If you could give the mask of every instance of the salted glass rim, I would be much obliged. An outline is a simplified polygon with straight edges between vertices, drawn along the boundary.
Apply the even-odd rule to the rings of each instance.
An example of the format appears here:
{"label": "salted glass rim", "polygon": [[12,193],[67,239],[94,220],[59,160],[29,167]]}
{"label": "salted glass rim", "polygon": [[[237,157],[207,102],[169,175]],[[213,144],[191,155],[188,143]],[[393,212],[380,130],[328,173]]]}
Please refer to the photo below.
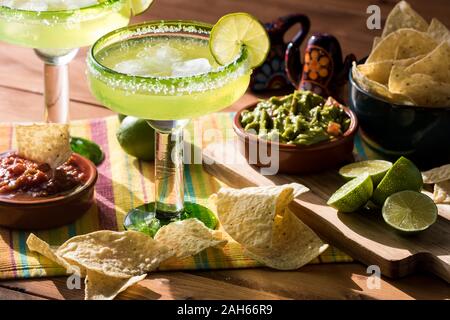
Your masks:
{"label": "salted glass rim", "polygon": [[213,81],[219,78],[236,73],[242,72],[242,75],[250,69],[246,64],[248,60],[247,48],[243,47],[239,54],[229,63],[214,69],[208,72],[187,76],[146,76],[132,75],[119,72],[107,67],[97,60],[96,56],[101,50],[110,45],[138,37],[142,37],[154,35],[159,36],[170,35],[171,33],[192,38],[197,37],[208,38],[213,25],[197,21],[185,20],[160,20],[158,21],[151,21],[127,26],[113,31],[105,35],[96,41],[89,50],[88,59],[88,66],[97,72],[101,73],[107,77],[124,81],[137,82],[152,85],[156,83],[159,85],[170,86],[175,86],[181,83],[185,85],[189,82],[197,82],[211,80]]}
{"label": "salted glass rim", "polygon": [[9,15],[13,16],[19,13],[30,18],[42,19],[55,18],[61,19],[62,18],[69,18],[75,13],[85,12],[90,11],[94,11],[98,9],[108,8],[113,6],[117,4],[117,3],[129,1],[130,0],[106,0],[96,4],[84,7],[74,9],[64,10],[42,11],[26,10],[0,5],[0,14],[7,16]]}

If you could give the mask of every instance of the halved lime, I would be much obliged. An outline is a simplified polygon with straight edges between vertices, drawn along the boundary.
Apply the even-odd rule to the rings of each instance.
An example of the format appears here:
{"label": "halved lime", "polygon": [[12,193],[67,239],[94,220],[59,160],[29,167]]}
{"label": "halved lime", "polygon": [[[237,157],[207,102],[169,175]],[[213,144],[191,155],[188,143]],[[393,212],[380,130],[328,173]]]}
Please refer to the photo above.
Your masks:
{"label": "halved lime", "polygon": [[137,15],[141,14],[147,10],[153,2],[153,0],[130,0],[131,7],[133,14],[133,15]]}
{"label": "halved lime", "polygon": [[349,164],[343,167],[339,170],[339,174],[345,178],[349,180],[357,177],[367,172],[371,177],[374,185],[376,186],[382,179],[388,170],[392,167],[392,163],[388,161],[382,160],[365,160],[367,161],[362,161]]}
{"label": "halved lime", "polygon": [[388,171],[376,188],[373,195],[373,200],[375,204],[382,206],[387,198],[391,195],[398,192],[406,190],[417,191],[422,190],[423,182],[421,173],[418,169],[411,161],[404,157],[400,157]]}
{"label": "halved lime", "polygon": [[213,56],[220,65],[225,65],[233,61],[238,55],[243,45],[247,48],[250,62],[250,67],[254,68],[262,64],[265,60],[270,48],[270,41],[267,33],[263,25],[254,17],[247,13],[233,13],[223,16],[214,26],[210,35],[210,49]]}
{"label": "halved lime", "polygon": [[327,203],[329,205],[342,212],[353,212],[360,208],[364,206],[372,196],[373,188],[373,183],[368,173],[364,173],[358,177],[348,182],[338,189],[330,198]]}
{"label": "halved lime", "polygon": [[419,192],[406,190],[396,193],[388,197],[383,206],[382,213],[385,222],[394,228],[402,232],[413,233],[425,230],[436,221],[438,213],[437,207],[431,198],[426,195]]}

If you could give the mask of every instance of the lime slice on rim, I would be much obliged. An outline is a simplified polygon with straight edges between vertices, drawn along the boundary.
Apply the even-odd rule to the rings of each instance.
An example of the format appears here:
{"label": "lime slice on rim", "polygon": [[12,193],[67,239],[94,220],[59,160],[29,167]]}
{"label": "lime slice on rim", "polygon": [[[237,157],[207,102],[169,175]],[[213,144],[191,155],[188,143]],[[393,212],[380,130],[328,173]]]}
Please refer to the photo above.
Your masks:
{"label": "lime slice on rim", "polygon": [[392,167],[392,163],[388,161],[382,160],[365,160],[367,161],[362,161],[349,164],[343,167],[339,170],[339,174],[348,180],[355,178],[367,172],[371,177],[374,185],[377,185],[382,179],[388,170]]}
{"label": "lime slice on rim", "polygon": [[233,13],[223,16],[214,26],[210,35],[210,49],[213,56],[220,65],[225,65],[233,61],[240,52],[243,45],[247,48],[250,62],[250,67],[254,68],[262,64],[265,60],[270,48],[270,41],[267,33],[263,25],[254,17],[247,13]]}
{"label": "lime slice on rim", "polygon": [[373,184],[369,174],[365,173],[358,177],[348,182],[338,189],[330,198],[327,203],[329,205],[342,212],[353,212],[365,205],[372,196],[373,188]]}
{"label": "lime slice on rim", "polygon": [[134,16],[141,14],[147,10],[153,2],[155,0],[130,0],[131,8]]}
{"label": "lime slice on rim", "polygon": [[414,191],[407,190],[396,193],[388,197],[382,208],[382,214],[386,223],[397,230],[408,233],[413,233],[425,230],[435,222],[437,218],[438,210],[432,199],[424,194]]}
{"label": "lime slice on rim", "polygon": [[373,194],[373,202],[381,207],[389,196],[395,193],[406,190],[417,191],[422,190],[423,182],[421,173],[418,169],[411,161],[404,157],[400,157],[388,171],[376,188]]}

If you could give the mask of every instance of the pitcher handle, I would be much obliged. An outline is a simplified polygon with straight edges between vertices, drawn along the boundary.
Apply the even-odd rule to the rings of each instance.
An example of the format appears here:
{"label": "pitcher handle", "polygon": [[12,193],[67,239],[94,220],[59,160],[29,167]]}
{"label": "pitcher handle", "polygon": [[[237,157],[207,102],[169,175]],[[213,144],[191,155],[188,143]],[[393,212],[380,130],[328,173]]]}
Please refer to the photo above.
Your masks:
{"label": "pitcher handle", "polygon": [[292,85],[297,88],[299,83],[302,69],[301,55],[300,50],[300,46],[306,37],[310,29],[310,22],[309,18],[305,15],[301,14],[294,14],[282,18],[284,21],[286,26],[286,31],[293,25],[297,23],[301,25],[300,31],[296,34],[292,40],[287,46],[285,54],[285,70],[288,78]]}
{"label": "pitcher handle", "polygon": [[358,60],[354,54],[350,53],[345,58],[343,63],[341,73],[340,71],[338,75],[336,78],[338,85],[343,85],[347,82],[348,78],[348,75],[352,66],[353,62]]}

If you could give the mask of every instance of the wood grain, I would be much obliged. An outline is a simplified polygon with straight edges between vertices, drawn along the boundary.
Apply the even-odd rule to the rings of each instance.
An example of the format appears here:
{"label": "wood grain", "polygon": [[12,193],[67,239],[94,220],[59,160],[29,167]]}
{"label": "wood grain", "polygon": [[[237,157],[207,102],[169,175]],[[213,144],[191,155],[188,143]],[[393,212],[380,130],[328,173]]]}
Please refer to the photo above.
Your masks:
{"label": "wood grain", "polygon": [[[0,121],[5,122],[38,121],[42,121],[44,109],[43,106],[43,95],[13,88],[7,88],[5,87],[0,89],[0,101],[3,107],[3,112],[0,113]],[[70,118],[73,120],[83,119],[91,117],[94,112],[97,117],[103,117],[113,115],[113,112],[105,108],[98,106],[90,106],[84,103],[78,102],[72,100],[70,104]]]}
{"label": "wood grain", "polygon": [[423,274],[417,274],[404,279],[393,280],[382,277],[379,289],[368,289],[368,275],[364,266],[353,264],[313,265],[307,265],[298,271],[280,272],[268,269],[250,270],[228,270],[209,272],[196,272],[195,275],[207,276],[219,280],[230,282],[237,285],[245,286],[278,294],[294,299],[355,299],[359,300],[374,299],[445,299],[450,297],[450,288],[444,285],[440,279]]}
{"label": "wood grain", "polygon": [[[210,271],[199,271],[190,273],[180,272],[160,272],[149,275],[145,280],[121,293],[117,298],[121,300],[138,299],[150,300],[163,299],[262,299],[352,299],[356,300],[379,299],[400,299],[404,300],[419,299],[445,299],[450,297],[450,288],[444,285],[441,280],[429,275],[419,274],[401,280],[389,280],[382,278],[378,289],[368,289],[368,276],[364,267],[358,264],[350,264],[316,265],[308,265],[298,271],[282,272],[266,269],[220,270]],[[39,298],[57,300],[63,299],[74,300],[84,299],[84,288],[71,290],[67,289],[64,276],[50,279],[18,280],[0,282],[0,299],[2,295],[2,288],[24,295],[25,300],[29,296],[39,296]],[[6,298],[13,296],[2,296]]]}
{"label": "wood grain", "polygon": [[0,287],[0,300],[43,300],[45,299],[38,296],[25,293],[1,287]]}
{"label": "wood grain", "polygon": [[[252,299],[257,300],[280,299],[287,299],[285,296],[233,284],[205,277],[200,277],[192,274],[175,272],[169,273],[155,273],[151,275],[119,296],[120,299],[188,299]],[[79,300],[84,298],[84,285],[79,289],[68,289],[66,285],[66,277],[60,277],[53,280],[39,279],[41,280],[9,281],[0,283],[0,288],[7,288],[13,290],[20,290],[28,294],[38,295],[47,299],[60,299]]]}
{"label": "wood grain", "polygon": [[382,274],[395,278],[405,276],[415,272],[420,269],[424,269],[434,273],[450,283],[450,221],[446,218],[450,209],[446,206],[441,206],[437,222],[427,230],[413,237],[405,237],[393,231],[382,219],[379,215],[373,213],[355,213],[351,214],[338,212],[326,204],[327,199],[344,183],[335,170],[318,174],[297,176],[289,175],[282,175],[264,176],[259,173],[259,169],[250,166],[239,152],[237,146],[234,142],[225,144],[211,144],[203,151],[204,167],[207,171],[229,185],[239,188],[249,186],[278,185],[296,182],[306,185],[311,191],[301,196],[292,203],[292,210],[309,226],[327,242],[332,244],[368,265],[376,265],[380,267]]}

